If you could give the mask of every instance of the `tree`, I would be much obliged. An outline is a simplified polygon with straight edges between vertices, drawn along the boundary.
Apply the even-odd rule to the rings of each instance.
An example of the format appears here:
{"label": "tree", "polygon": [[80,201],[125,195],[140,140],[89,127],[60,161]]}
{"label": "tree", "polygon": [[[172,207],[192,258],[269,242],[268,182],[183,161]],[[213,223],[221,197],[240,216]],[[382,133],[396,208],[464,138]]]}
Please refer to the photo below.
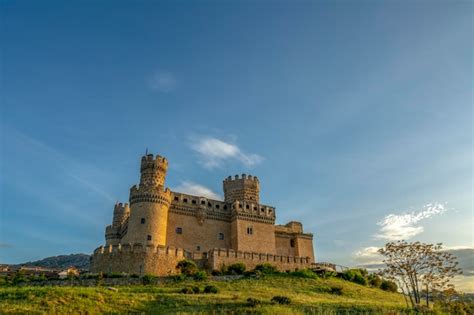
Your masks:
{"label": "tree", "polygon": [[387,279],[395,281],[403,293],[408,305],[407,295],[413,308],[415,308],[421,305],[421,292],[424,288],[426,292],[426,305],[429,306],[429,292],[435,290],[440,290],[445,287],[454,276],[462,273],[460,269],[457,267],[458,263],[452,254],[442,250],[442,243],[434,245],[417,242],[410,243],[403,241],[390,242],[378,251],[385,257],[384,262],[386,266],[380,273]]}

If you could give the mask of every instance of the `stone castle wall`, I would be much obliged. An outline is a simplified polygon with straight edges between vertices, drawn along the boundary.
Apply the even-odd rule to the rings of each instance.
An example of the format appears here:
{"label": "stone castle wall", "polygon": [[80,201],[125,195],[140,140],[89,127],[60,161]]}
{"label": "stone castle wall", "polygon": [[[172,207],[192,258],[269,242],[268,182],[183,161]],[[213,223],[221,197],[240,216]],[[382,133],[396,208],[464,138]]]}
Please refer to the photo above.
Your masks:
{"label": "stone castle wall", "polygon": [[96,273],[102,272],[106,273],[119,272],[141,275],[147,274],[164,275],[170,275],[178,273],[176,267],[177,263],[185,258],[184,250],[171,247],[153,246],[143,246],[139,243],[134,245],[121,245],[102,247],[97,248],[91,256],[91,272]]}
{"label": "stone castle wall", "polygon": [[258,264],[268,263],[275,266],[280,271],[293,271],[297,269],[302,269],[311,267],[312,262],[310,258],[308,257],[281,256],[277,255],[256,253],[237,251],[229,249],[215,249],[210,251],[208,257],[208,263],[209,269],[216,270],[220,270],[225,265],[227,266],[236,263],[245,263],[247,270],[253,270]]}

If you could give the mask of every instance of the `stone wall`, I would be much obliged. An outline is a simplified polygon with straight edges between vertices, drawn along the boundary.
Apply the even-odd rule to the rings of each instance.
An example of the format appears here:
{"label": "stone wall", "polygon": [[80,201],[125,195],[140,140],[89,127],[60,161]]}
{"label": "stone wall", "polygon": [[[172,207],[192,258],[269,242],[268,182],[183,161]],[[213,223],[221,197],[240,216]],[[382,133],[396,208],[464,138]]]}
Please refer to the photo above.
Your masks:
{"label": "stone wall", "polygon": [[208,253],[208,261],[209,269],[216,270],[220,270],[223,265],[229,265],[240,262],[244,263],[249,271],[259,264],[268,263],[275,266],[280,271],[293,271],[297,269],[310,268],[312,263],[310,257],[300,257],[284,256],[237,251],[226,249],[214,249]]}
{"label": "stone wall", "polygon": [[[222,220],[204,219],[201,223],[196,216],[180,214],[170,211],[168,216],[167,245],[170,246],[184,249],[191,252],[197,251],[206,252],[214,248],[226,248],[230,247],[230,241],[231,237],[230,232],[230,223]],[[223,239],[219,236],[222,232]]]}
{"label": "stone wall", "polygon": [[102,247],[96,249],[91,257],[90,271],[94,273],[104,272],[102,273],[122,272],[140,275],[148,274],[161,275],[169,275],[179,273],[176,269],[177,263],[185,258],[183,249],[179,249],[171,247],[142,246],[140,243],[133,246],[127,245],[121,245]]}

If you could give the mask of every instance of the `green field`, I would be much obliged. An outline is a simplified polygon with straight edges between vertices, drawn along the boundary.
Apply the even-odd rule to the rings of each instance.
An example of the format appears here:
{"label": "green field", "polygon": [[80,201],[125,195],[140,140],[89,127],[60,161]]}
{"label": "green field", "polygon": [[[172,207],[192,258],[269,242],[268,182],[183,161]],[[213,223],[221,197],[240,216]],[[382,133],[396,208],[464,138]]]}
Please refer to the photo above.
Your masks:
{"label": "green field", "polygon": [[[199,313],[228,314],[254,313],[259,314],[342,314],[346,313],[371,314],[396,314],[405,312],[405,302],[400,294],[386,292],[380,289],[371,288],[335,278],[325,279],[311,279],[292,277],[284,275],[275,275],[257,279],[244,278],[230,281],[190,281],[166,283],[155,285],[117,286],[118,292],[102,287],[0,287],[0,313],[35,313],[39,314],[54,313],[116,313],[137,312],[171,314]],[[216,294],[184,294],[179,291],[185,287],[199,286],[201,290],[208,284],[216,286],[220,291]],[[271,303],[271,298],[277,295],[291,298],[291,305],[276,305]],[[260,306],[252,307],[247,304],[247,298],[254,298],[263,302]]]}

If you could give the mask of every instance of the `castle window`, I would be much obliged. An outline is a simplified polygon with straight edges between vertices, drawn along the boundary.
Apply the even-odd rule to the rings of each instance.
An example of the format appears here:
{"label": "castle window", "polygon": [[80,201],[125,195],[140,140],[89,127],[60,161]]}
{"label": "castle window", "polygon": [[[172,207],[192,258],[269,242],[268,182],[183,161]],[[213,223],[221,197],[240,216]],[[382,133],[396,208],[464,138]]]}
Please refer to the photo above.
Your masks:
{"label": "castle window", "polygon": [[217,209],[219,209],[220,207],[217,203],[215,207]]}
{"label": "castle window", "polygon": [[203,200],[201,200],[201,204],[204,205],[205,205],[205,201]]}
{"label": "castle window", "polygon": [[200,251],[201,249],[202,248],[198,245],[196,248],[197,251]]}
{"label": "castle window", "polygon": [[261,212],[264,212],[264,209],[262,207]]}
{"label": "castle window", "polygon": [[175,196],[174,199],[175,201],[179,201],[179,197],[177,196]]}
{"label": "castle window", "polygon": [[196,204],[196,200],[192,200],[192,204]]}
{"label": "castle window", "polygon": [[151,241],[152,240],[152,236],[150,235],[148,235],[147,238],[148,241]]}
{"label": "castle window", "polygon": [[242,204],[239,204],[239,208],[242,208]]}
{"label": "castle window", "polygon": [[223,208],[225,211],[227,209],[227,205],[224,205]]}
{"label": "castle window", "polygon": [[183,202],[187,203],[187,201],[188,201],[186,197],[185,199],[184,197]]}
{"label": "castle window", "polygon": [[212,205],[209,201],[208,206],[208,207],[212,207]]}
{"label": "castle window", "polygon": [[253,210],[257,210],[257,208],[258,207],[254,206]]}
{"label": "castle window", "polygon": [[290,245],[291,247],[295,247],[295,240],[293,239],[290,240]]}
{"label": "castle window", "polygon": [[141,224],[145,224],[146,220],[145,218],[141,218]]}
{"label": "castle window", "polygon": [[250,207],[247,203],[246,208],[247,209],[251,208]]}
{"label": "castle window", "polygon": [[253,235],[253,227],[252,226],[248,226],[247,229],[247,234],[249,235]]}
{"label": "castle window", "polygon": [[176,230],[176,234],[182,234],[182,227],[177,227]]}
{"label": "castle window", "polygon": [[219,233],[219,240],[224,240],[224,233]]}

